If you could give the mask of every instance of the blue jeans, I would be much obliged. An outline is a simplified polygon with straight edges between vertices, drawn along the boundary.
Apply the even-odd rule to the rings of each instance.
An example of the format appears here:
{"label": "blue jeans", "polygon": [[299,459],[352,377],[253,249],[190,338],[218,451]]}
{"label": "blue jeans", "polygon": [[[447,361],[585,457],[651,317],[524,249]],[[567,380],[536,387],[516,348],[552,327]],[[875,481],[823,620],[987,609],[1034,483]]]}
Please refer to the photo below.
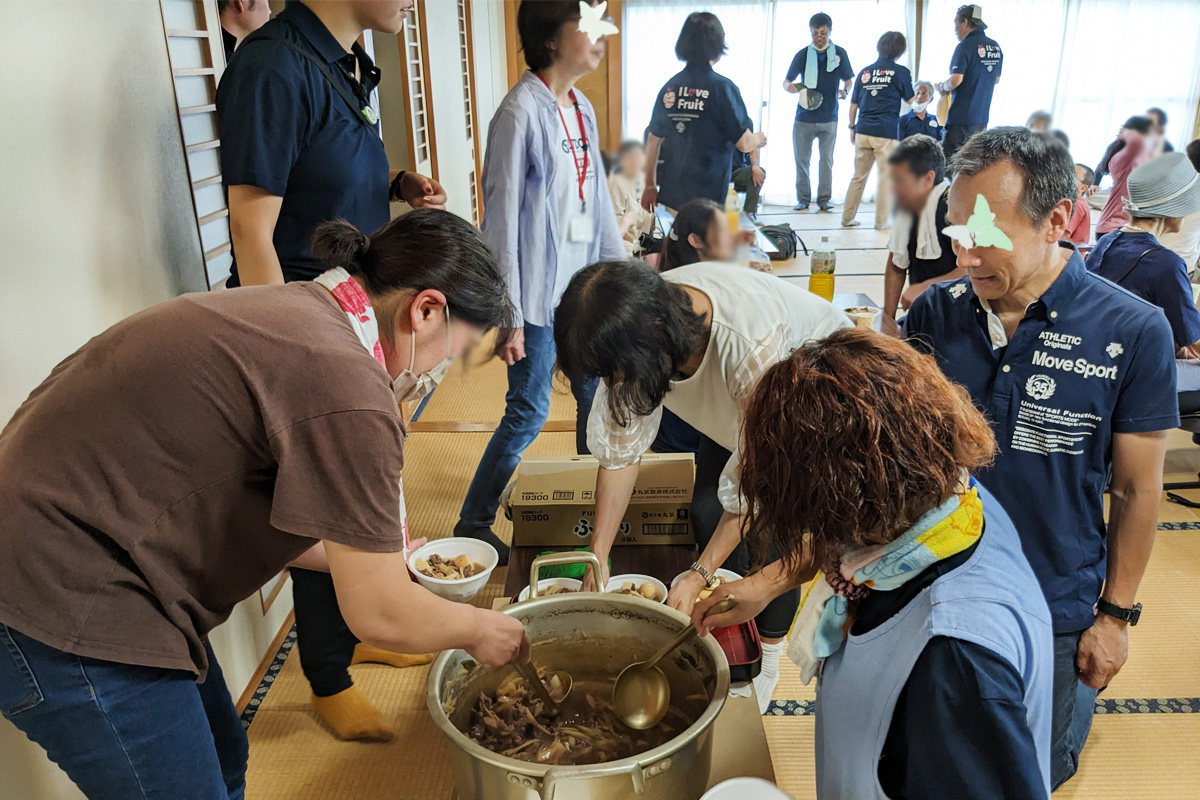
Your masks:
{"label": "blue jeans", "polygon": [[185,671],[129,665],[73,655],[45,645],[0,623],[0,712],[59,765],[90,800],[212,800],[218,798],[243,799],[248,750],[248,740],[210,646],[207,650],[210,666],[205,683],[199,684]]}
{"label": "blue jeans", "polygon": [[1054,638],[1054,665],[1051,755],[1051,789],[1056,789],[1072,777],[1078,769],[1079,757],[1089,734],[1098,691],[1087,686],[1078,679],[1075,666],[1080,632],[1064,634],[1056,634]]}
{"label": "blue jeans", "polygon": [[[556,350],[552,327],[527,325],[523,328],[526,357],[508,368],[508,387],[505,412],[482,457],[463,504],[455,531],[457,536],[476,530],[490,529],[495,520],[500,497],[512,476],[524,452],[540,432],[549,414]],[[587,421],[598,380],[568,376],[577,405],[576,437],[578,454],[587,454]]]}

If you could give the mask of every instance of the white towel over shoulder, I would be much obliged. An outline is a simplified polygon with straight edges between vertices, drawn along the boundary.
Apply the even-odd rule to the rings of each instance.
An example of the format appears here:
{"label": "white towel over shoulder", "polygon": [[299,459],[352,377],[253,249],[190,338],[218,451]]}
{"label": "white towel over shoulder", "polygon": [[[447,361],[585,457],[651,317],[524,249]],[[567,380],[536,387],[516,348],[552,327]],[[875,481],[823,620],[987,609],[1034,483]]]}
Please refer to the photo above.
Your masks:
{"label": "white towel over shoulder", "polygon": [[938,201],[950,185],[950,179],[945,179],[932,190],[919,217],[907,212],[897,213],[888,246],[894,265],[901,269],[907,269],[909,265],[908,245],[913,224],[917,224],[917,238],[916,257],[922,260],[935,260],[941,257],[942,252],[938,237],[936,218]]}

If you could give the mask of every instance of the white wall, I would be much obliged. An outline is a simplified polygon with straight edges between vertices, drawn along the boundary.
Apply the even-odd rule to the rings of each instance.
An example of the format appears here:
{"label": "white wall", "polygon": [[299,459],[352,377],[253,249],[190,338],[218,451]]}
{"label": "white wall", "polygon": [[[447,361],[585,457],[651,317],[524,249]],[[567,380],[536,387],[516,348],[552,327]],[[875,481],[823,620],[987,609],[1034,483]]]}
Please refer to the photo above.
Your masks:
{"label": "white wall", "polygon": [[[0,292],[0,427],[59,361],[93,336],[124,317],[186,291],[204,291],[208,287],[191,194],[158,0],[99,2],[87,0],[0,0],[0,78],[3,82],[4,123],[0,125]],[[239,697],[291,608],[291,587],[285,587],[265,617],[257,594],[239,605],[230,620],[211,635],[235,699]],[[16,800],[71,800],[82,797],[65,775],[12,725],[0,719],[0,798]],[[56,52],[46,55],[47,35],[51,33]],[[204,0],[214,14],[215,0]]]}
{"label": "white wall", "polygon": [[[157,0],[99,3],[82,0],[5,0],[0,3],[0,75],[4,83],[4,124],[0,124],[0,267],[5,311],[0,316],[0,422],[4,422],[56,363],[101,330],[135,311],[185,291],[207,289],[198,234],[188,186],[160,13]],[[16,800],[68,800],[82,796],[40,750],[6,721],[0,721],[0,797]],[[56,52],[45,52],[52,39]]]}

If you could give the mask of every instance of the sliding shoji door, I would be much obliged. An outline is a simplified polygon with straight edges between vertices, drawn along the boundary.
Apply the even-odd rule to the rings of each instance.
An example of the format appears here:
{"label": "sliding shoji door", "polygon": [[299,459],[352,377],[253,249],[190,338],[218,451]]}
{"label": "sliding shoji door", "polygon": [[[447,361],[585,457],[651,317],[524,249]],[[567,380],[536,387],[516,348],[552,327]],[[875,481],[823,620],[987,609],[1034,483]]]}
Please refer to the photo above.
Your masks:
{"label": "sliding shoji door", "polygon": [[220,26],[215,0],[160,0],[164,30],[166,36],[197,224],[201,239],[209,288],[220,287],[229,276],[232,259],[227,203],[222,189],[215,107],[216,88],[225,65]]}

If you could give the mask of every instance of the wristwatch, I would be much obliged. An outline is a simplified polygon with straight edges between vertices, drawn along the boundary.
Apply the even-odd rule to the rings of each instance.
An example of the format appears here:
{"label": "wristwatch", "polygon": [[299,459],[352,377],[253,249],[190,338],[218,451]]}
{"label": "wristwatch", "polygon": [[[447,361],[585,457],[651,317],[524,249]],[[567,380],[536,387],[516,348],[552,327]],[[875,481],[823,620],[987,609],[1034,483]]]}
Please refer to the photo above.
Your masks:
{"label": "wristwatch", "polygon": [[689,568],[689,571],[695,572],[701,576],[705,580],[706,586],[711,588],[713,583],[713,575],[697,561],[694,561]]}
{"label": "wristwatch", "polygon": [[1138,603],[1131,608],[1124,608],[1108,602],[1101,598],[1097,602],[1096,607],[1099,612],[1126,622],[1132,626],[1137,626],[1142,609],[1142,604]]}

